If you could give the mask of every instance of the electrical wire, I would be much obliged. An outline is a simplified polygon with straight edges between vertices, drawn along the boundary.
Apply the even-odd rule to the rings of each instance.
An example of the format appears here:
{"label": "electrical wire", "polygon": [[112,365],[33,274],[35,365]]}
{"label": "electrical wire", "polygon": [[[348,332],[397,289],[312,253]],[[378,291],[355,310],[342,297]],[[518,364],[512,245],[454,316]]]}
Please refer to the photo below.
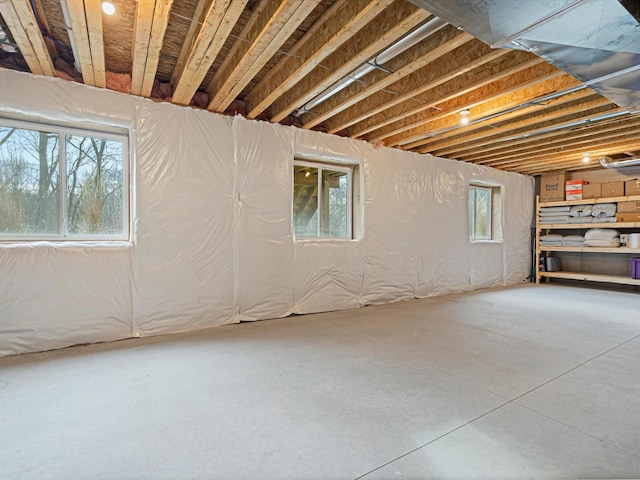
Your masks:
{"label": "electrical wire", "polygon": [[[189,22],[192,22],[202,26],[204,25],[204,23],[177,13],[170,11],[170,15],[171,15]],[[282,55],[290,57],[297,58],[303,61],[307,60],[305,57],[282,50],[277,50],[276,53]],[[229,36],[243,42],[247,43],[251,43],[251,41],[247,39],[231,33],[230,32]],[[331,68],[320,63],[316,66],[323,68],[327,70],[332,70]]]}
{"label": "electrical wire", "polygon": [[30,4],[35,16],[36,21],[38,25],[40,31],[44,37],[49,39],[60,49],[64,49],[69,55],[73,55],[70,49],[65,45],[50,34],[43,26],[36,8],[34,0],[30,0]]}

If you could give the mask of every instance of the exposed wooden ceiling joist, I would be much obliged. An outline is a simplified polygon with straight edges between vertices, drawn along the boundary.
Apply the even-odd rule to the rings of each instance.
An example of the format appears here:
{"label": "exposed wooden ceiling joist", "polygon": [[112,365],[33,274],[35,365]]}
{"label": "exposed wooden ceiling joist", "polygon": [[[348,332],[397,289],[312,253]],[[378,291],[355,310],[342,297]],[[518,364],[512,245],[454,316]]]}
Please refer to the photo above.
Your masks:
{"label": "exposed wooden ceiling joist", "polygon": [[[66,23],[59,0],[0,0],[0,15],[10,39],[1,47],[0,66],[81,81],[72,64],[80,65],[84,83],[109,88],[219,112],[231,110],[246,117],[301,126],[417,152],[525,173],[562,169],[579,170],[595,166],[581,163],[581,152],[614,156],[633,149],[640,127],[640,113],[628,113],[610,99],[599,95],[536,55],[520,50],[494,49],[405,0],[138,0],[132,3],[115,2],[116,15],[106,18],[99,10],[99,0],[67,0],[71,21]],[[363,66],[390,48],[398,49],[380,68],[369,69]],[[422,26],[424,37],[403,48],[394,44]],[[460,110],[470,110],[471,125],[460,126]],[[75,42],[74,54],[65,24],[70,23]],[[356,71],[358,78],[334,89]],[[552,95],[574,86],[578,91]],[[20,52],[11,54],[13,42]]]}
{"label": "exposed wooden ceiling joist", "polygon": [[563,129],[537,135],[533,135],[501,143],[501,147],[488,150],[485,146],[478,147],[478,151],[472,151],[465,155],[460,155],[458,159],[475,163],[494,166],[508,163],[515,159],[519,159],[544,152],[544,151],[556,148],[564,149],[588,141],[595,137],[602,140],[619,135],[625,136],[631,134],[634,129],[640,127],[640,119],[621,118],[599,123],[591,124],[579,129]]}
{"label": "exposed wooden ceiling joist", "polygon": [[585,120],[611,113],[621,111],[620,108],[601,99],[596,95],[583,99],[573,100],[568,103],[549,108],[542,112],[529,113],[519,120],[500,122],[500,126],[490,125],[486,126],[485,130],[469,135],[450,137],[443,142],[430,145],[417,149],[423,153],[429,153],[454,146],[459,143],[476,145],[487,142],[498,143],[503,139],[509,139],[514,135],[527,133],[531,135],[549,130],[572,126],[577,121]]}
{"label": "exposed wooden ceiling joist", "polygon": [[[536,58],[529,58],[518,55],[507,54],[462,75],[456,77],[457,81],[444,83],[414,98],[421,103],[416,107],[407,102],[385,112],[375,129],[364,138],[370,141],[381,141],[400,134],[458,110],[470,108],[480,103],[530,85],[562,75],[562,73]],[[401,109],[404,105],[407,110],[407,115],[403,115]]]}
{"label": "exposed wooden ceiling joist", "polygon": [[[531,103],[538,98],[577,86],[579,82],[568,76],[565,75],[525,87],[512,94],[498,96],[474,106],[469,117],[471,123],[465,126],[460,124],[460,116],[457,111],[449,110],[447,115],[436,120],[425,123],[386,140],[390,145],[399,145],[403,148],[410,149],[425,145],[436,144],[438,150],[445,148],[442,140],[462,134],[466,136],[472,136],[473,132],[496,124],[505,122],[524,115],[546,109],[551,105],[558,105],[587,93],[581,92],[555,99],[545,104]],[[451,139],[451,146],[458,149],[462,149],[462,145]]]}
{"label": "exposed wooden ceiling joist", "polygon": [[179,53],[174,65],[170,81],[170,85],[177,85],[181,75],[185,68],[187,60],[194,46],[197,35],[201,27],[204,22],[206,13],[207,13],[206,8],[209,4],[209,0],[198,0],[192,17],[187,30]]}
{"label": "exposed wooden ceiling joist", "polygon": [[[557,99],[552,103],[547,104],[541,111],[533,107],[514,113],[494,123],[489,123],[490,132],[480,132],[480,134],[486,134],[493,139],[492,146],[500,145],[504,140],[509,139],[525,130],[530,135],[547,132],[547,128],[538,129],[536,125],[543,121],[545,127],[549,126],[551,121],[557,121],[556,128],[564,127],[571,128],[575,122],[561,122],[565,117],[572,116],[572,120],[579,120],[576,114],[586,113],[585,119],[589,119],[595,116],[599,112],[593,113],[592,110],[607,107],[618,110],[596,95],[590,94],[589,90],[583,90],[566,97]],[[472,134],[466,137],[458,144],[453,142],[462,140],[456,137],[450,139],[445,146],[437,143],[429,147],[435,151],[451,151],[453,155],[461,154],[469,149],[471,145],[476,146],[484,143],[484,138],[480,141],[468,139],[479,134]],[[510,124],[514,125],[514,129],[509,129]]]}
{"label": "exposed wooden ceiling joist", "polygon": [[[398,119],[429,109],[432,105],[428,99],[430,91],[460,75],[468,72],[508,54],[508,50],[493,50],[477,40],[473,41],[457,48],[439,58],[435,65],[428,65],[391,86],[394,90],[404,92],[399,95],[389,95],[382,92],[368,98],[366,102],[355,106],[330,120],[327,124],[329,133],[334,133],[342,131],[349,137],[359,137],[384,126]],[[463,48],[465,52],[462,59],[460,55]],[[430,99],[437,102],[442,99]]]}
{"label": "exposed wooden ceiling joist", "polygon": [[184,68],[179,75],[173,93],[172,102],[185,105],[189,103],[205,77],[209,69],[215,60],[223,45],[246,5],[249,0],[214,0],[210,6],[201,29],[185,62]]}
{"label": "exposed wooden ceiling joist", "polygon": [[247,118],[255,118],[260,114],[272,103],[320,64],[329,55],[347,41],[358,31],[391,4],[395,0],[338,0],[325,13],[306,33],[289,54],[283,57],[275,66],[249,94],[247,100]]}
{"label": "exposed wooden ceiling joist", "polygon": [[161,50],[173,0],[138,0],[137,5],[134,32],[134,44],[132,74],[131,93],[135,95],[150,96],[155,78]]}
{"label": "exposed wooden ceiling joist", "polygon": [[[540,165],[546,165],[550,162],[561,163],[565,158],[567,162],[584,162],[582,155],[587,154],[595,156],[591,160],[596,161],[601,156],[610,155],[627,151],[631,146],[627,139],[613,137],[609,138],[594,139],[593,143],[583,144],[572,147],[571,154],[565,155],[563,149],[558,149],[549,153],[545,157],[536,155],[534,162],[531,157],[526,157],[504,164],[488,165],[494,168],[512,170],[524,171],[529,168],[534,169],[538,169]],[[627,150],[619,148],[627,144]],[[638,129],[634,130],[637,134]]]}
{"label": "exposed wooden ceiling joist", "polygon": [[[420,130],[413,131],[411,136],[400,139],[403,148],[408,149],[421,147],[430,151],[445,151],[449,150],[459,152],[467,148],[472,148],[468,144],[474,141],[481,145],[484,137],[502,134],[506,135],[538,122],[543,117],[550,120],[585,108],[585,104],[591,105],[595,102],[605,103],[590,91],[584,89],[554,99],[544,104],[529,103],[542,95],[530,94],[524,108],[513,110],[513,107],[502,108],[499,99],[495,99],[487,104],[476,108],[477,112],[469,125],[461,125],[459,114],[452,114],[429,125],[423,134],[424,138],[420,138]],[[543,83],[535,90],[543,95],[563,90],[562,85],[568,89],[575,86],[576,82],[569,77],[560,77]],[[476,124],[472,121],[477,117]]]}
{"label": "exposed wooden ceiling joist", "polygon": [[582,153],[591,149],[598,150],[601,145],[615,141],[625,140],[628,135],[635,135],[640,127],[636,125],[637,126],[619,130],[614,133],[610,132],[592,132],[591,135],[572,140],[570,135],[566,131],[564,138],[560,137],[557,142],[543,144],[538,149],[528,152],[523,152],[516,156],[499,160],[486,162],[485,165],[496,167],[507,167],[529,160],[534,154],[537,159],[553,158],[564,155],[567,150]]}
{"label": "exposed wooden ceiling joist", "polygon": [[38,75],[55,76],[55,72],[52,61],[39,28],[35,17],[28,0],[0,0],[0,12],[31,72]]}
{"label": "exposed wooden ceiling joist", "polygon": [[78,58],[84,83],[104,88],[106,84],[106,79],[102,24],[102,14],[99,0],[67,0],[69,14],[78,54]]}
{"label": "exposed wooden ceiling joist", "polygon": [[426,19],[430,15],[423,10],[403,0],[397,0],[366,25],[360,31],[333,53],[324,59],[323,66],[316,67],[311,73],[307,75],[283,96],[272,104],[270,121],[278,122],[319,94],[324,90],[372,57],[387,45],[396,41]]}
{"label": "exposed wooden ceiling joist", "polygon": [[208,88],[211,98],[208,109],[222,112],[234,101],[236,97],[277,51],[317,5],[320,0],[268,0],[258,14],[254,14],[251,20],[241,35],[248,43],[237,42],[233,51],[226,58],[222,65],[217,71]]}
{"label": "exposed wooden ceiling joist", "polygon": [[584,163],[582,160],[581,155],[588,152],[596,159],[602,156],[612,155],[640,149],[640,142],[636,141],[624,141],[622,142],[606,143],[601,145],[597,150],[591,149],[582,149],[560,156],[556,155],[548,157],[544,159],[533,159],[516,167],[510,170],[525,174],[533,175],[556,170],[564,170],[570,168],[577,167]]}
{"label": "exposed wooden ceiling joist", "polygon": [[303,128],[312,128],[319,124],[391,85],[395,82],[413,73],[434,61],[449,51],[473,39],[470,35],[462,32],[452,26],[448,26],[442,31],[391,60],[380,69],[375,69],[360,81],[355,82],[326,101],[314,108],[312,112],[305,114],[303,118]]}

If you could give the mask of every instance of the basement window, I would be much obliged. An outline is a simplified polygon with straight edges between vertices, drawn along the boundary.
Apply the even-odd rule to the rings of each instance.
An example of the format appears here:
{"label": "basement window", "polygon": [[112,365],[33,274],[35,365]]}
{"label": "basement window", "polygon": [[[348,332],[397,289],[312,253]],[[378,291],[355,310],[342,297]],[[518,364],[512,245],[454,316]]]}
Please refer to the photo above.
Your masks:
{"label": "basement window", "polygon": [[4,119],[0,119],[0,241],[28,240],[127,240],[129,236],[129,221],[128,136],[124,133],[108,132]]}
{"label": "basement window", "polygon": [[338,165],[296,160],[294,164],[293,181],[293,226],[295,239],[304,239],[321,238],[330,239],[353,239],[353,179],[355,166],[349,165]]}
{"label": "basement window", "polygon": [[468,197],[469,225],[470,239],[473,242],[502,241],[502,220],[501,187],[499,186],[480,184],[472,184],[469,186]]}

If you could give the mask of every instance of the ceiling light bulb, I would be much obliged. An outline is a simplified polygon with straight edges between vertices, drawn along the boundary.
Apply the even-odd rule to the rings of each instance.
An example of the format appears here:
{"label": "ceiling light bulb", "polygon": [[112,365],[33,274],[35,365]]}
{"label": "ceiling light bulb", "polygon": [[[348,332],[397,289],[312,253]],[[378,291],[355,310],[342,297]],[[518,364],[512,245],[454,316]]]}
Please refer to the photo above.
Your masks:
{"label": "ceiling light bulb", "polygon": [[586,154],[583,154],[583,161],[584,163],[588,163],[590,160],[590,155],[588,153],[584,153]]}
{"label": "ceiling light bulb", "polygon": [[466,110],[462,110],[458,113],[461,115],[461,124],[465,125],[469,123],[469,120],[468,116],[470,113],[470,111],[465,109]]}
{"label": "ceiling light bulb", "polygon": [[105,14],[109,15],[113,15],[115,12],[115,8],[113,4],[109,2],[106,1],[102,3],[102,9]]}
{"label": "ceiling light bulb", "polygon": [[310,172],[308,170],[305,174],[305,177],[309,178],[308,177],[310,176]]}

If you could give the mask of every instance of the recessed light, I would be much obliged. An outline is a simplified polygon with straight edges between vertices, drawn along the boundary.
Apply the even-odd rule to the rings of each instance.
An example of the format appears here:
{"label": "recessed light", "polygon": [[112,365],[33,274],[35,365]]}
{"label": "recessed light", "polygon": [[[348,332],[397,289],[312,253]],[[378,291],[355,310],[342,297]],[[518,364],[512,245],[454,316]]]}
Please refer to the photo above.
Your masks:
{"label": "recessed light", "polygon": [[107,1],[103,2],[102,3],[102,9],[105,14],[109,15],[113,15],[115,12],[115,8],[113,4]]}

